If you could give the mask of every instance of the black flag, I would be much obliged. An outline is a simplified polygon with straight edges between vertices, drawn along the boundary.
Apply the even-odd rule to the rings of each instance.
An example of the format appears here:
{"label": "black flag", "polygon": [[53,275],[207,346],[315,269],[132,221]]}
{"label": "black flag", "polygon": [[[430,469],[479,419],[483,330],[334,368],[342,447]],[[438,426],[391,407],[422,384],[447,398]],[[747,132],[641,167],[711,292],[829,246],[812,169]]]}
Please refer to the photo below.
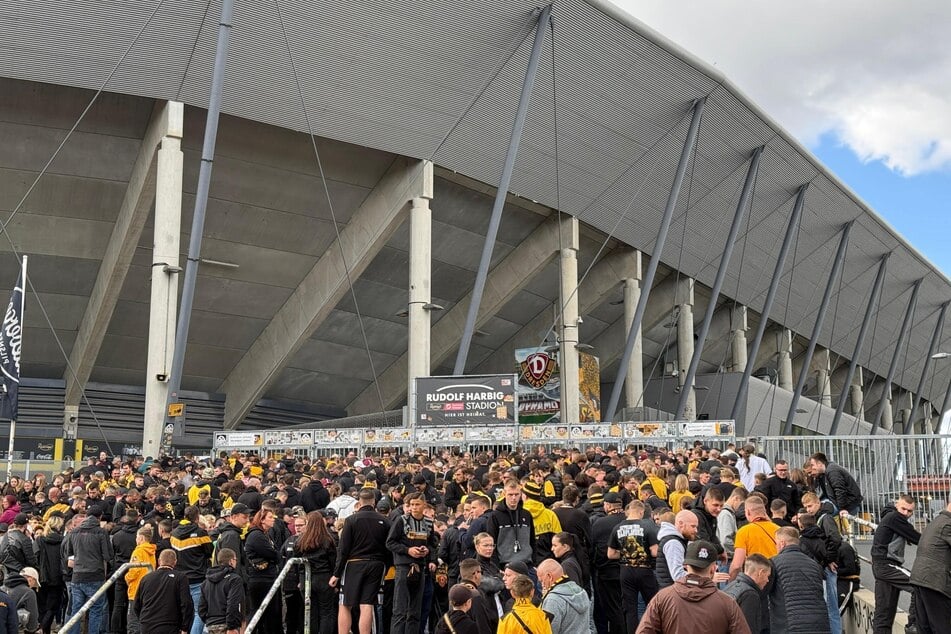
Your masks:
{"label": "black flag", "polygon": [[24,291],[26,264],[25,259],[0,328],[0,419],[9,420],[17,420],[18,390],[20,379],[20,364],[23,329],[24,299],[25,295]]}

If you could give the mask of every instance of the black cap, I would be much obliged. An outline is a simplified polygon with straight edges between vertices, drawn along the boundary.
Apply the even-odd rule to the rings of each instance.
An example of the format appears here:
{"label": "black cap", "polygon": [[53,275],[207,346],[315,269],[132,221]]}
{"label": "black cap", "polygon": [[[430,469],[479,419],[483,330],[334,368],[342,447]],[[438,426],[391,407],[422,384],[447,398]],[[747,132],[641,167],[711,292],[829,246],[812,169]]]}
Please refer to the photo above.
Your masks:
{"label": "black cap", "polygon": [[97,518],[101,518],[103,514],[103,510],[101,506],[95,505],[87,510],[87,515]]}
{"label": "black cap", "polygon": [[717,550],[713,543],[701,540],[689,542],[684,559],[685,564],[701,569],[706,569],[717,561]]}
{"label": "black cap", "polygon": [[510,563],[506,565],[506,569],[512,570],[518,574],[529,576],[529,571],[528,566],[523,562],[519,561],[515,561]]}
{"label": "black cap", "polygon": [[250,515],[251,511],[249,507],[242,503],[235,503],[230,509],[230,513],[232,516],[236,514],[241,514]]}
{"label": "black cap", "polygon": [[28,522],[28,518],[26,514],[21,512],[16,515],[14,519],[14,525],[19,526],[25,526]]}
{"label": "black cap", "polygon": [[465,603],[473,598],[473,591],[468,586],[461,584],[456,584],[449,589],[448,596],[449,601],[452,606],[457,607],[463,606]]}
{"label": "black cap", "polygon": [[414,485],[419,484],[425,484],[427,481],[424,475],[420,474],[416,474],[413,478],[412,480],[412,484]]}

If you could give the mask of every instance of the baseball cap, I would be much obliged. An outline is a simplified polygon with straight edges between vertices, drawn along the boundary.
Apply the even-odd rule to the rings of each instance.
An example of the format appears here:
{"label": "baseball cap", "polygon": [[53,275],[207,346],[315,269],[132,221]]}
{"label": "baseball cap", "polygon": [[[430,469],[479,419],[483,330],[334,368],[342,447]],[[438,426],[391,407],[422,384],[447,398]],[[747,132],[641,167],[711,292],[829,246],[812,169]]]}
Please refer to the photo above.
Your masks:
{"label": "baseball cap", "polygon": [[242,503],[235,503],[230,509],[230,514],[232,515],[239,514],[250,515],[251,511],[249,507]]}
{"label": "baseball cap", "polygon": [[604,503],[615,504],[621,504],[622,500],[621,496],[615,492],[609,492],[604,494],[603,501]]}
{"label": "baseball cap", "polygon": [[717,552],[716,548],[712,543],[701,540],[689,542],[684,559],[684,563],[696,568],[705,569],[717,561]]}
{"label": "baseball cap", "polygon": [[35,568],[27,566],[20,570],[20,575],[24,577],[30,576],[35,579],[38,587],[40,586],[40,577],[39,573]]}
{"label": "baseball cap", "polygon": [[472,591],[468,586],[461,584],[456,584],[451,587],[448,594],[450,604],[457,607],[463,605],[473,597]]}
{"label": "baseball cap", "polygon": [[14,524],[17,526],[25,526],[28,522],[28,516],[24,513],[17,513],[14,518]]}
{"label": "baseball cap", "polygon": [[7,523],[0,523],[0,534],[6,533],[7,532],[9,527]]}

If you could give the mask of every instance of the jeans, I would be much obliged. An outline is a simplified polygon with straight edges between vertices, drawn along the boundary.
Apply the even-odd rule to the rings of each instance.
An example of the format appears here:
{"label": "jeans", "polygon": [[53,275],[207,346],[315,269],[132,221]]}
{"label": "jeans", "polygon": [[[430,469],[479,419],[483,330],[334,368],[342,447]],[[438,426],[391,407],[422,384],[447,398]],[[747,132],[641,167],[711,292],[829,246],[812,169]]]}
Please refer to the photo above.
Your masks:
{"label": "jeans", "polygon": [[194,604],[194,618],[190,632],[190,634],[203,634],[204,630],[204,625],[198,614],[199,603],[201,596],[201,583],[191,584],[189,586],[190,594]]}
{"label": "jeans", "polygon": [[824,568],[825,578],[825,595],[831,630],[833,634],[841,634],[842,630],[841,617],[838,605],[838,592],[837,573],[828,568]]}
{"label": "jeans", "polygon": [[[78,613],[80,609],[95,593],[103,584],[102,580],[97,582],[71,582],[70,587],[70,617]],[[88,633],[97,634],[102,631],[103,618],[106,610],[106,598],[104,594],[92,604],[88,612]],[[68,634],[80,634],[80,625],[75,625]]]}

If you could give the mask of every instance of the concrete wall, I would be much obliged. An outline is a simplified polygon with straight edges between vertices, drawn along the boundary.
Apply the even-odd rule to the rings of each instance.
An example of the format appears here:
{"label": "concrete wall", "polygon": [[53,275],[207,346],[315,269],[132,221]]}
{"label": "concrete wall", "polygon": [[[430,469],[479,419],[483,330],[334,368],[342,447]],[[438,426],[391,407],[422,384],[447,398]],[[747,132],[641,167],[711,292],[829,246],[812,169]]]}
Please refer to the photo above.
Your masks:
{"label": "concrete wall", "polygon": [[[852,604],[845,614],[843,620],[843,628],[846,634],[873,634],[872,620],[874,615],[874,594],[872,590],[862,588],[856,593]],[[891,631],[895,634],[904,634],[908,615],[904,612],[898,612]]]}

